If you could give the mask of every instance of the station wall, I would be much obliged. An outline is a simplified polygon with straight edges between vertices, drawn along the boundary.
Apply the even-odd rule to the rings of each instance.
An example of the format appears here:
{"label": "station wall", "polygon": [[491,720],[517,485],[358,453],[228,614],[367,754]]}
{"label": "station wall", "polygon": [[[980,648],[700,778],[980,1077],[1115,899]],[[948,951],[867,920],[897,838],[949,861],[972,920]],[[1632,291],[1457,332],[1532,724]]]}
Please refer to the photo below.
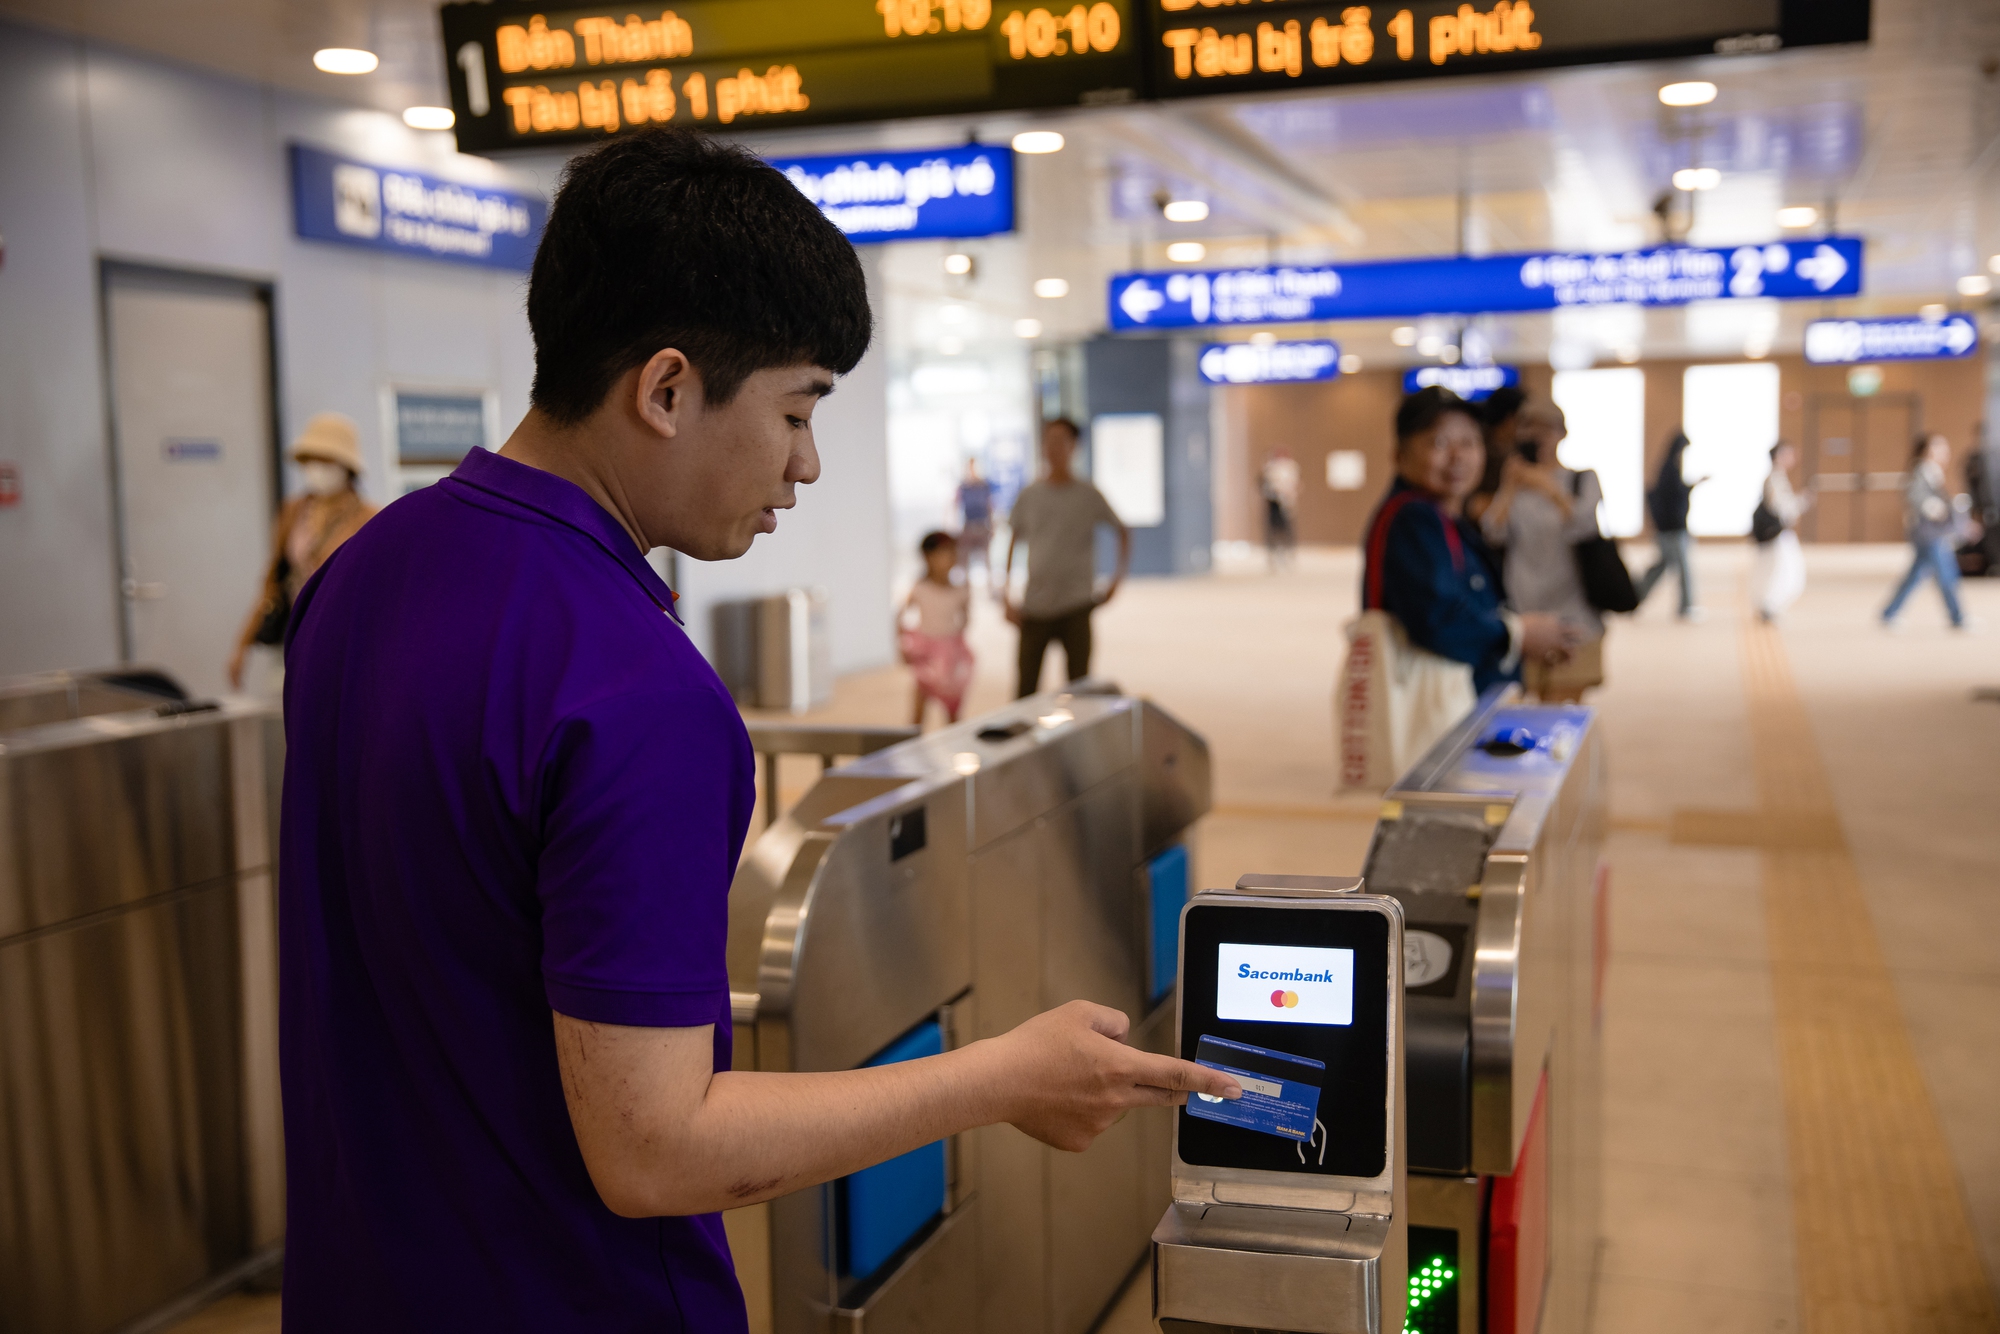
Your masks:
{"label": "station wall", "polygon": [[[1388,485],[1393,468],[1392,418],[1403,393],[1401,370],[1367,371],[1317,383],[1223,387],[1214,393],[1216,539],[1261,543],[1264,525],[1257,477],[1266,459],[1278,448],[1288,449],[1300,466],[1301,480],[1297,528],[1302,544],[1353,546],[1360,541],[1366,520]],[[1879,400],[1913,393],[1920,403],[1923,430],[1945,433],[1954,447],[1954,479],[1977,440],[1986,405],[1986,361],[1978,357],[1947,361],[1884,363]],[[1780,378],[1780,431],[1785,439],[1803,443],[1808,433],[1808,404],[1847,401],[1847,368],[1810,366],[1800,357],[1776,357]],[[1645,374],[1646,476],[1649,482],[1682,415],[1683,374],[1694,361],[1663,360],[1638,363]],[[1337,450],[1362,452],[1366,461],[1366,478],[1359,490],[1335,491],[1327,483],[1327,455]],[[1521,383],[1531,395],[1547,395],[1553,375],[1547,366],[1523,366]],[[1897,468],[1907,462],[1908,441],[1895,447]],[[1873,540],[1900,540],[1899,531],[1883,533],[1879,524]]]}
{"label": "station wall", "polygon": [[[293,236],[285,148],[294,141],[463,181],[553,191],[563,159],[553,155],[493,162],[456,154],[447,136],[417,134],[389,115],[262,88],[23,25],[0,21],[0,372],[0,461],[18,469],[22,494],[0,516],[0,673],[111,664],[119,658],[119,612],[99,286],[102,259],[268,282],[274,290],[280,435],[286,440],[316,411],[341,410],[358,421],[368,471],[363,492],[383,503],[392,469],[382,423],[383,390],[392,383],[485,387],[498,396],[502,437],[525,412],[534,359],[523,308],[526,274],[372,253]],[[829,467],[781,532],[730,568],[681,562],[686,607],[693,612],[720,596],[816,583],[834,589],[834,663],[842,672],[890,660],[885,385],[872,358],[820,409],[818,437]],[[261,571],[227,572],[248,608]],[[689,633],[707,649],[708,618],[690,614]]]}

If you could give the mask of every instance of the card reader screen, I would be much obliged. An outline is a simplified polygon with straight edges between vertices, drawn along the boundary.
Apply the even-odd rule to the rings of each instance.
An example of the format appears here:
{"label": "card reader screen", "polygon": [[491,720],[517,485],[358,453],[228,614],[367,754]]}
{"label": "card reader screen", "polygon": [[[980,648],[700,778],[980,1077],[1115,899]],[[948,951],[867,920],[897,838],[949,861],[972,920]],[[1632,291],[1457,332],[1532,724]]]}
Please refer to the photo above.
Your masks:
{"label": "card reader screen", "polygon": [[1374,1178],[1387,1163],[1389,988],[1401,976],[1389,968],[1390,920],[1379,912],[1207,904],[1191,907],[1184,918],[1180,1045],[1181,1058],[1228,1071],[1246,1091],[1239,1101],[1190,1098],[1178,1117],[1177,1148],[1186,1164],[1305,1174]]}
{"label": "card reader screen", "polygon": [[1221,1019],[1302,1024],[1349,1025],[1353,1019],[1354,950],[1223,942],[1219,947],[1216,1015]]}

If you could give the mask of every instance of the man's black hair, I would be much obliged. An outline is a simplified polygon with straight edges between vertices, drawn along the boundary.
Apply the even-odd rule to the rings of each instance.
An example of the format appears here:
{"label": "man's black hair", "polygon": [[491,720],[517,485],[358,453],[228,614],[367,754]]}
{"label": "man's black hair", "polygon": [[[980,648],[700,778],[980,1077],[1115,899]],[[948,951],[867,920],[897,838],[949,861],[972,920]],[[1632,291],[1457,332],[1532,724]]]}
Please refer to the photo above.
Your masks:
{"label": "man's black hair", "polygon": [[1077,423],[1066,416],[1059,416],[1044,421],[1042,425],[1045,432],[1050,427],[1062,427],[1067,429],[1073,440],[1080,440],[1081,431]]}
{"label": "man's black hair", "polygon": [[933,530],[925,535],[921,540],[920,551],[925,556],[942,547],[956,544],[956,539],[949,533],[939,530]]}
{"label": "man's black hair", "polygon": [[615,138],[570,161],[549,214],[532,270],[526,307],[537,353],[531,403],[561,424],[576,424],[597,409],[618,377],[666,347],[679,348],[699,372],[707,404],[726,405],[756,370],[803,363],[845,374],[859,362],[871,338],[872,322],[862,270],[852,245],[785,176],[744,149],[687,129],[658,127]]}
{"label": "man's black hair", "polygon": [[1398,443],[1431,430],[1444,415],[1456,412],[1464,415],[1476,426],[1480,424],[1479,410],[1445,386],[1432,385],[1406,396],[1395,413],[1394,428]]}
{"label": "man's black hair", "polygon": [[1481,406],[1482,414],[1482,425],[1489,431],[1519,413],[1526,400],[1526,395],[1518,386],[1502,386],[1491,393]]}

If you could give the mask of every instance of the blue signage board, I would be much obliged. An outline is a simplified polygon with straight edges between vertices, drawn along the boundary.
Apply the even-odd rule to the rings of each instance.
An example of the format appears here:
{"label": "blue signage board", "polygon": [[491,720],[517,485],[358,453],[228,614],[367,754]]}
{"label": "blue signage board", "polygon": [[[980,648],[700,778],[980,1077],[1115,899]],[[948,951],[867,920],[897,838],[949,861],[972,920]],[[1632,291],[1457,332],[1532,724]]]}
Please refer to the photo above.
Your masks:
{"label": "blue signage board", "polygon": [[1861,289],[1862,240],[1832,236],[1824,239],[1714,248],[1673,246],[1616,253],[1536,253],[1200,271],[1140,272],[1115,275],[1109,283],[1110,323],[1116,330],[1546,310],[1614,304],[1673,305],[1700,300],[1739,298],[1821,299],[1857,295]]}
{"label": "blue signage board", "polygon": [[1008,146],[972,145],[921,151],[770,159],[855,244],[917,239],[979,237],[1012,231],[1015,224],[1013,151]]}
{"label": "blue signage board", "polygon": [[1804,359],[1813,364],[1845,364],[1876,361],[1960,358],[1971,355],[1978,345],[1977,323],[1971,315],[1956,312],[1930,321],[1919,316],[1814,321],[1805,326]]}
{"label": "blue signage board", "polygon": [[528,270],[546,219],[546,203],[537,195],[499,188],[450,182],[409,169],[365,163],[301,145],[291,146],[295,230],[300,237],[344,243],[399,254],[469,263],[494,268]]}
{"label": "blue signage board", "polygon": [[1212,385],[1324,381],[1339,375],[1340,348],[1336,342],[1323,340],[1257,343],[1249,342],[1204,345],[1196,363],[1201,378]]}
{"label": "blue signage board", "polygon": [[1407,395],[1432,386],[1443,386],[1464,399],[1471,401],[1483,400],[1502,387],[1514,387],[1519,385],[1519,370],[1513,366],[1426,366],[1413,368],[1405,373],[1403,388]]}

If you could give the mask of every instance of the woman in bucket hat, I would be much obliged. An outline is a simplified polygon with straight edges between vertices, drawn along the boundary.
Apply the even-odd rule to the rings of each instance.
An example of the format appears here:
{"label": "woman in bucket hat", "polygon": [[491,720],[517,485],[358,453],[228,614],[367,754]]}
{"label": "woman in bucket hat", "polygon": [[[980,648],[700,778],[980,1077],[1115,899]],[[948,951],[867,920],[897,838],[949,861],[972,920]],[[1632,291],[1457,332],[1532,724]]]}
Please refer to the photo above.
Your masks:
{"label": "woman in bucket hat", "polygon": [[356,424],[344,414],[330,412],[314,415],[288,450],[305,483],[305,492],[286,502],[274,524],[271,556],[260,597],[250,614],[229,661],[228,673],[232,688],[241,690],[250,651],[260,648],[274,651],[263,693],[274,693],[282,679],[282,646],[294,599],[319,566],[376,512],[355,490],[355,481],[363,470]]}

